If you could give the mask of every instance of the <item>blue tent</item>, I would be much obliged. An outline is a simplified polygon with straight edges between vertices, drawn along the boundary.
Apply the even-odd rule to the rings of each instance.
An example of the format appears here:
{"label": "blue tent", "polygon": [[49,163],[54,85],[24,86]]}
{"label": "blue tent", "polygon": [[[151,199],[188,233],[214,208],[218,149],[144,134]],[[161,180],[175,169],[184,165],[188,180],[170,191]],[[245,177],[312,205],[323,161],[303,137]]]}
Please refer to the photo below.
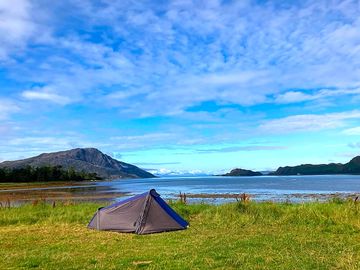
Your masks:
{"label": "blue tent", "polygon": [[127,199],[113,204],[107,207],[99,208],[88,225],[88,228],[103,230],[122,232],[130,232],[138,234],[145,234],[177,230],[186,229],[189,225],[187,221],[186,221],[171,208],[160,196],[153,188],[149,191],[144,193]]}

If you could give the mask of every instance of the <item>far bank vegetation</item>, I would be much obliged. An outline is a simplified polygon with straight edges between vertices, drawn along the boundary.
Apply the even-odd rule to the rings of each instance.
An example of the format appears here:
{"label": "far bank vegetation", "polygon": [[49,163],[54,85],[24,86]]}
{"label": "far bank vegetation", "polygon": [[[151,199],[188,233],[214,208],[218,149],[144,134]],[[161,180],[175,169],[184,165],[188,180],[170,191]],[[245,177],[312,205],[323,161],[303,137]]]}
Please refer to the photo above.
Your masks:
{"label": "far bank vegetation", "polygon": [[74,181],[97,180],[102,180],[96,173],[91,173],[83,171],[76,171],[72,168],[66,169],[61,166],[49,166],[35,167],[27,166],[23,168],[0,168],[0,182],[39,182],[62,181]]}

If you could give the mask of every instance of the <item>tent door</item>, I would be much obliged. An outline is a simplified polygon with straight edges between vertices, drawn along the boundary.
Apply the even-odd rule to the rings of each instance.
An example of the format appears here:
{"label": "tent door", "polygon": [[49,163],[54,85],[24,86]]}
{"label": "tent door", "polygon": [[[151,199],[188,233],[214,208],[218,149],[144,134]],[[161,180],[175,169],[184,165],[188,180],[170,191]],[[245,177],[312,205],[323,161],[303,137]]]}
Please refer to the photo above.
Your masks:
{"label": "tent door", "polygon": [[145,201],[143,209],[140,215],[136,225],[135,232],[137,234],[141,234],[141,232],[146,222],[146,218],[147,218],[151,203],[152,199],[152,197],[150,193],[149,193]]}

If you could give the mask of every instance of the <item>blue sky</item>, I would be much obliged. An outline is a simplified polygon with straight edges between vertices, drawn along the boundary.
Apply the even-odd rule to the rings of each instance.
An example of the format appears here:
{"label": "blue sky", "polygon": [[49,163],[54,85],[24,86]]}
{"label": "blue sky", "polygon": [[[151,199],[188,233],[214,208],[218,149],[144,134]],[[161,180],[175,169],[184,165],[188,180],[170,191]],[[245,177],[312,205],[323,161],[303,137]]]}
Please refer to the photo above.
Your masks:
{"label": "blue sky", "polygon": [[0,160],[9,160],[28,157],[41,153],[80,147],[95,147],[123,161],[136,164],[143,168],[161,171],[191,171],[218,172],[236,167],[260,170],[274,169],[281,165],[292,165],[308,162],[314,163],[345,162],[360,152],[360,5],[358,1],[190,1],[90,1],[80,0],[55,2],[22,0],[0,0]]}

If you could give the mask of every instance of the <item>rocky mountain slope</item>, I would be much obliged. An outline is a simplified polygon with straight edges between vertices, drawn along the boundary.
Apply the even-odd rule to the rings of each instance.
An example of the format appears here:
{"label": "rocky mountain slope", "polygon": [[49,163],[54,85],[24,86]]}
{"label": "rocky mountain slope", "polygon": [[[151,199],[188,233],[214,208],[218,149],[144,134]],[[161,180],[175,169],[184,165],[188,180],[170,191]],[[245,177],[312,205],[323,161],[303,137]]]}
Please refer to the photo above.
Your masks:
{"label": "rocky mountain slope", "polygon": [[49,153],[44,153],[40,155],[26,159],[14,161],[5,161],[0,164],[0,168],[22,168],[27,166],[38,167],[49,165],[52,166],[61,166],[66,169],[71,168],[77,171],[84,171],[90,173],[95,173],[99,176],[104,179],[129,178],[151,178],[155,176],[148,172],[130,164],[116,160],[109,156],[94,148],[78,148],[72,150]]}

